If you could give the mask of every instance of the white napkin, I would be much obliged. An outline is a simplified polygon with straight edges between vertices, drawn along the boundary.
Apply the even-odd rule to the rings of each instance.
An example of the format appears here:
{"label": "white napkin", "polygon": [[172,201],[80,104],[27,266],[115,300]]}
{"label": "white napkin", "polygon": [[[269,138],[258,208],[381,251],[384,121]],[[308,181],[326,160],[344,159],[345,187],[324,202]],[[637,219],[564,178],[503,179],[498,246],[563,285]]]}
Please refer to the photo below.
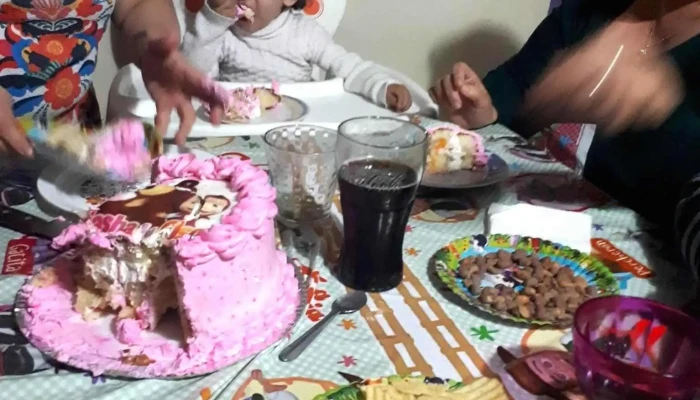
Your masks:
{"label": "white napkin", "polygon": [[565,211],[521,203],[516,205],[492,204],[488,210],[486,230],[488,234],[502,234],[526,236],[549,240],[589,254],[591,250],[591,235],[592,221],[590,216],[584,213]]}

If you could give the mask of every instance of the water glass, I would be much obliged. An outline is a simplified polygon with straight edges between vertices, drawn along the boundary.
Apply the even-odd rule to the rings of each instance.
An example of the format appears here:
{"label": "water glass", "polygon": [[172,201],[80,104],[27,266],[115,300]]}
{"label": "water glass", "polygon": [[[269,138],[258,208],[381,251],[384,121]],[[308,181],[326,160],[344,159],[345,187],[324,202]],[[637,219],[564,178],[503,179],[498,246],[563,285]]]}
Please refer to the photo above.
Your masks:
{"label": "water glass", "polygon": [[275,128],[267,132],[264,136],[265,147],[271,181],[277,192],[278,219],[286,226],[296,227],[303,222],[312,222],[326,217],[329,213],[336,187],[335,151],[337,132],[333,130],[311,125],[289,125]]}
{"label": "water glass", "polygon": [[417,189],[424,170],[427,151],[427,137],[425,129],[418,125],[399,119],[383,117],[359,117],[344,122],[339,126],[336,160],[344,225],[344,241],[339,264],[334,272],[341,282],[352,289],[374,292],[386,291],[398,286],[403,276],[403,239]]}

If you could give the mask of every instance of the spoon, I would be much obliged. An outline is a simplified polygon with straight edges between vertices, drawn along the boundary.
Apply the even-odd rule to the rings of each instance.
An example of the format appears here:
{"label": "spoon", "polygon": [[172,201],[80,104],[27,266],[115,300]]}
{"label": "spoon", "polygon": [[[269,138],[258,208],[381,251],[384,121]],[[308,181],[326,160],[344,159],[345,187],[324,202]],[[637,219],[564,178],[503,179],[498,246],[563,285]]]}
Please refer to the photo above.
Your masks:
{"label": "spoon", "polygon": [[332,311],[327,315],[318,323],[312,327],[296,340],[285,348],[279,355],[279,360],[285,362],[293,361],[300,355],[337,314],[346,314],[355,312],[365,306],[367,301],[367,296],[364,292],[356,291],[347,294],[335,300],[332,304]]}

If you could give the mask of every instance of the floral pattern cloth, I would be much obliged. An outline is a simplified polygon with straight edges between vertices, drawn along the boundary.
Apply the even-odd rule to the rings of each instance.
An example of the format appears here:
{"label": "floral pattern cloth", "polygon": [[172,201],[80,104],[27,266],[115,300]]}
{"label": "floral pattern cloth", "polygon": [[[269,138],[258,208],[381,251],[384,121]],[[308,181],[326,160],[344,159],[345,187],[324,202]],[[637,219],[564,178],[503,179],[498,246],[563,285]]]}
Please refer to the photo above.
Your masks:
{"label": "floral pattern cloth", "polygon": [[0,85],[11,94],[14,101],[13,113],[25,127],[29,122],[38,122],[46,126],[52,121],[79,122],[89,127],[99,125],[99,111],[92,86],[92,75],[96,67],[98,43],[105,31],[114,8],[114,0],[0,0]]}

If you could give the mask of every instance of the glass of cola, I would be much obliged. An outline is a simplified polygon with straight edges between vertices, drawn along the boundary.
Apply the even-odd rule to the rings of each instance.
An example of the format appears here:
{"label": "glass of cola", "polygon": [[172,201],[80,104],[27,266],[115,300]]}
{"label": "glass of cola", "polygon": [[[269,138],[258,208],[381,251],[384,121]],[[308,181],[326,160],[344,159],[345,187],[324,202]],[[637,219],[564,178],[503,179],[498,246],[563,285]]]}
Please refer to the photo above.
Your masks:
{"label": "glass of cola", "polygon": [[345,121],[339,126],[336,150],[336,163],[338,174],[344,230],[344,240],[339,264],[335,270],[338,279],[346,286],[356,290],[375,292],[387,291],[399,285],[403,275],[403,239],[419,183],[423,174],[427,152],[427,131],[419,125],[399,119],[386,117],[360,117]]}

